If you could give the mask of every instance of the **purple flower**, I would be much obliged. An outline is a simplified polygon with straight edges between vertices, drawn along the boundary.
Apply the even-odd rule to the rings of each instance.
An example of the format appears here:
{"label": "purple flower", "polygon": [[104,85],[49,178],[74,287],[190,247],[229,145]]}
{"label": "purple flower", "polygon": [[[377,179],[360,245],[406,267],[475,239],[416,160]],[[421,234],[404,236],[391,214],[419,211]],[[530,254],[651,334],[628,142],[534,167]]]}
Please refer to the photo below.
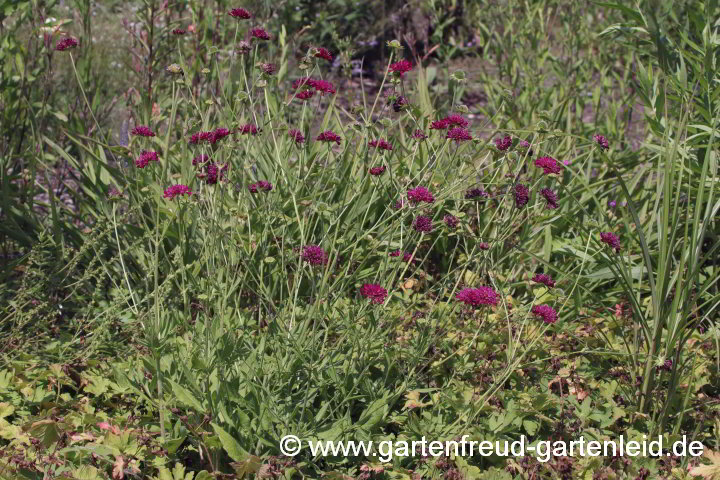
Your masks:
{"label": "purple flower", "polygon": [[243,135],[248,134],[255,135],[258,133],[258,129],[256,125],[252,124],[246,124],[239,127],[237,131],[241,133]]}
{"label": "purple flower", "polygon": [[273,188],[272,184],[266,181],[259,181],[256,183],[250,184],[248,187],[250,193],[258,193],[258,191],[263,191],[268,192],[272,190]]}
{"label": "purple flower", "polygon": [[481,188],[474,188],[466,191],[464,198],[468,200],[477,199],[482,199],[489,198],[489,194],[486,192]]}
{"label": "purple flower", "polygon": [[243,8],[233,8],[227,13],[231,16],[235,18],[244,19],[249,19],[252,17],[251,13],[247,10]]}
{"label": "purple flower", "polygon": [[412,137],[418,140],[425,140],[427,137],[422,130],[417,129],[413,134]]}
{"label": "purple flower", "polygon": [[253,37],[262,40],[270,40],[270,34],[267,32],[262,28],[253,28],[250,32],[251,37]]}
{"label": "purple flower", "polygon": [[406,73],[412,70],[413,67],[411,62],[408,60],[401,60],[401,61],[394,63],[389,66],[389,71],[401,77]]}
{"label": "purple flower", "polygon": [[546,209],[556,209],[558,206],[556,193],[550,189],[546,188],[545,189],[541,189],[540,194],[547,200]]}
{"label": "purple flower", "polygon": [[78,40],[72,37],[65,37],[59,41],[56,45],[55,50],[58,51],[64,51],[78,46]]}
{"label": "purple flower", "polygon": [[460,127],[456,127],[449,130],[446,137],[448,139],[454,140],[455,142],[459,142],[463,141],[472,140],[472,135],[465,129]]}
{"label": "purple flower", "polygon": [[418,186],[418,187],[408,190],[407,196],[409,200],[413,203],[421,203],[419,202],[434,203],[435,199],[431,192],[426,188],[422,186]]}
{"label": "purple flower", "polygon": [[369,169],[369,173],[374,176],[378,176],[383,174],[387,167],[383,166],[376,166],[378,167],[373,167]]}
{"label": "purple flower", "polygon": [[443,119],[446,123],[448,127],[459,127],[465,129],[469,126],[469,122],[465,118],[457,114],[453,114],[448,116]]}
{"label": "purple flower", "polygon": [[213,163],[206,164],[206,182],[209,184],[216,184],[218,180],[223,178],[225,172],[228,168],[228,164],[224,164],[220,169],[217,164]]}
{"label": "purple flower", "polygon": [[480,248],[482,250],[488,250],[490,249],[490,245],[486,242],[481,242],[479,243],[478,244],[478,248]]}
{"label": "purple flower", "polygon": [[504,138],[500,139],[495,139],[495,144],[497,149],[501,151],[505,151],[509,149],[512,145],[512,140],[510,136],[505,136]]}
{"label": "purple flower", "polygon": [[340,144],[342,139],[340,136],[330,130],[328,130],[323,132],[315,139],[318,141],[333,142],[337,142],[335,143]]}
{"label": "purple flower", "polygon": [[443,219],[445,223],[450,229],[454,230],[457,228],[458,222],[458,218],[450,214],[446,214]]}
{"label": "purple flower", "polygon": [[208,155],[202,154],[198,156],[197,156],[192,159],[192,165],[194,166],[207,162],[210,158]]}
{"label": "purple flower", "polygon": [[530,196],[530,192],[527,186],[521,184],[517,184],[514,188],[514,194],[516,207],[520,208],[527,204]]}
{"label": "purple flower", "polygon": [[148,126],[140,125],[132,129],[130,133],[133,135],[139,136],[150,137],[155,137],[156,135]]}
{"label": "purple flower", "polygon": [[559,164],[554,158],[546,156],[547,157],[541,157],[535,160],[535,166],[543,168],[544,174],[558,174],[562,172],[562,168]]}
{"label": "purple flower", "polygon": [[600,235],[602,242],[606,244],[612,248],[617,252],[621,251],[621,247],[619,239],[614,233],[610,232],[601,232]]}
{"label": "purple flower", "polygon": [[555,286],[555,282],[549,275],[543,274],[536,274],[532,279],[533,282],[540,283],[545,285],[549,288],[553,288]]}
{"label": "purple flower", "polygon": [[214,144],[218,141],[226,137],[231,134],[230,130],[226,128],[218,128],[210,133],[207,139],[208,143]]}
{"label": "purple flower", "polygon": [[483,286],[478,288],[465,288],[456,294],[456,299],[464,303],[469,306],[478,307],[483,305],[492,306],[496,306],[500,297],[495,290],[490,287]]}
{"label": "purple flower", "polygon": [[554,324],[557,320],[557,312],[551,307],[547,305],[536,305],[531,308],[531,313],[541,318],[547,324]]}
{"label": "purple flower", "polygon": [[314,80],[312,79],[307,83],[311,86],[317,91],[324,95],[326,93],[335,95],[336,91],[332,83],[322,80]]}
{"label": "purple flower", "polygon": [[391,151],[393,148],[391,144],[387,141],[383,139],[377,139],[379,140],[374,140],[369,142],[369,146],[377,148],[388,151]]}
{"label": "purple flower", "polygon": [[418,232],[423,232],[428,233],[432,231],[432,221],[430,217],[421,215],[416,217],[413,223],[413,228]]}
{"label": "purple flower", "polygon": [[310,90],[303,90],[295,95],[295,99],[296,98],[303,101],[307,100],[313,97],[315,93],[314,91]]}
{"label": "purple flower", "polygon": [[327,265],[329,258],[326,252],[320,246],[314,245],[305,245],[302,250],[302,259],[312,265]]}
{"label": "purple flower", "polygon": [[325,48],[321,47],[317,47],[315,52],[314,57],[319,58],[325,59],[326,60],[332,62],[333,58],[330,52],[330,51]]}
{"label": "purple flower", "polygon": [[165,189],[164,194],[164,198],[173,199],[178,196],[185,195],[189,196],[193,194],[192,193],[188,186],[181,184],[176,184],[178,185],[173,185]]}
{"label": "purple flower", "polygon": [[593,138],[600,147],[604,150],[608,150],[609,148],[609,143],[605,136],[597,134],[596,133]]}
{"label": "purple flower", "polygon": [[431,124],[429,128],[433,130],[444,130],[448,128],[449,124],[449,122],[445,119],[435,121],[431,122]]}
{"label": "purple flower", "polygon": [[288,132],[290,137],[294,140],[296,144],[300,144],[304,143],[305,139],[305,138],[301,131],[296,129],[292,129]]}
{"label": "purple flower", "polygon": [[364,284],[360,289],[360,295],[371,300],[372,303],[379,304],[383,303],[387,297],[388,293],[384,288],[377,284]]}
{"label": "purple flower", "polygon": [[608,203],[609,207],[611,208],[615,208],[617,204],[615,200],[610,200]]}
{"label": "purple flower", "polygon": [[153,151],[142,151],[139,157],[135,160],[135,164],[137,168],[144,168],[152,161],[158,161],[158,154]]}
{"label": "purple flower", "polygon": [[400,96],[392,103],[393,110],[397,113],[401,111],[403,107],[409,103],[406,97],[402,96]]}
{"label": "purple flower", "polygon": [[277,68],[275,64],[271,63],[261,63],[261,68],[264,73],[268,75],[273,75],[277,70]]}

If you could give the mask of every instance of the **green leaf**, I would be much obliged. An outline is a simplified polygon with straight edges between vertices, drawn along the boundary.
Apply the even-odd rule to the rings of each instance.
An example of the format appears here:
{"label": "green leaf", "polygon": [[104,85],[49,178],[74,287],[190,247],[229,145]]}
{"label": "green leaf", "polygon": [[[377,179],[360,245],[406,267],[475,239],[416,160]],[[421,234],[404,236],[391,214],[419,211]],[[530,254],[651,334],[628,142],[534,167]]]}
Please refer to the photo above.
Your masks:
{"label": "green leaf", "polygon": [[202,412],[205,410],[200,402],[195,398],[191,392],[182,386],[175,382],[171,380],[171,383],[173,392],[179,401],[184,405],[193,409],[198,412]]}
{"label": "green leaf", "polygon": [[232,436],[221,427],[213,422],[211,424],[221,443],[224,449],[233,460],[237,462],[241,462],[246,459],[249,455]]}

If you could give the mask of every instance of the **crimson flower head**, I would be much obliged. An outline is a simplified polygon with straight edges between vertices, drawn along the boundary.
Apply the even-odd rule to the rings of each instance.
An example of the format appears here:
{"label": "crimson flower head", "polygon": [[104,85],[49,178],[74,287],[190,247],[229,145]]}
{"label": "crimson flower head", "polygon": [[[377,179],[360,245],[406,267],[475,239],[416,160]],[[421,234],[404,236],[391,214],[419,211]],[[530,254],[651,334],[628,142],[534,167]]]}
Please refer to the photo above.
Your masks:
{"label": "crimson flower head", "polygon": [[555,286],[555,282],[549,275],[543,274],[536,274],[532,279],[533,283],[534,282],[543,284],[549,288],[553,288]]}
{"label": "crimson flower head", "polygon": [[472,140],[472,135],[465,129],[460,127],[456,127],[449,130],[446,137],[448,139],[454,140],[455,142],[459,142],[463,141]]}
{"label": "crimson flower head", "polygon": [[277,70],[277,68],[275,64],[271,63],[263,63],[261,66],[262,71],[266,74],[269,75],[273,75]]}
{"label": "crimson flower head", "polygon": [[449,123],[446,118],[444,119],[443,119],[431,122],[430,129],[433,130],[444,130],[448,128],[449,124]]}
{"label": "crimson flower head", "polygon": [[459,301],[464,303],[469,306],[478,307],[485,305],[490,306],[496,306],[500,297],[495,290],[490,287],[483,286],[478,288],[465,288],[456,294],[456,299]]}
{"label": "crimson flower head", "polygon": [[259,182],[251,184],[248,187],[250,193],[258,193],[259,191],[263,191],[267,192],[272,191],[273,187],[271,183],[266,181],[259,181]]}
{"label": "crimson flower head", "polygon": [[210,158],[208,155],[202,154],[198,156],[197,156],[192,159],[192,165],[194,166],[207,162]]}
{"label": "crimson flower head", "polygon": [[360,295],[371,300],[372,303],[378,304],[382,304],[388,296],[387,290],[377,284],[364,284],[360,289]]}
{"label": "crimson flower head", "polygon": [[231,131],[226,128],[218,128],[213,131],[208,133],[206,139],[209,143],[214,145],[216,142],[230,135]]}
{"label": "crimson flower head", "polygon": [[315,139],[318,141],[331,142],[335,142],[340,145],[342,138],[331,130],[328,130],[323,132]]}
{"label": "crimson flower head", "polygon": [[295,95],[295,98],[299,99],[303,101],[307,100],[313,97],[315,93],[314,91],[310,90],[303,90]]}
{"label": "crimson flower head", "polygon": [[554,324],[557,320],[557,312],[551,307],[547,305],[536,305],[531,308],[531,313],[540,318],[547,324]]}
{"label": "crimson flower head", "polygon": [[391,64],[389,67],[389,71],[401,77],[406,73],[412,70],[413,67],[411,62],[408,60],[404,60]]}
{"label": "crimson flower head", "polygon": [[312,86],[313,79],[309,77],[303,77],[293,81],[292,86],[293,89],[298,89],[298,88],[307,86],[310,87]]}
{"label": "crimson flower head", "polygon": [[270,34],[267,32],[262,28],[254,28],[250,31],[251,37],[253,37],[262,40],[270,40]]}
{"label": "crimson flower head", "polygon": [[409,190],[407,194],[409,200],[413,203],[421,203],[419,202],[434,203],[435,199],[431,192],[426,188],[422,186],[419,186]]}
{"label": "crimson flower head", "polygon": [[155,137],[156,135],[148,126],[140,125],[132,129],[130,133],[133,135],[139,136],[150,137]]}
{"label": "crimson flower head", "polygon": [[416,217],[413,223],[413,227],[415,231],[422,233],[428,233],[432,231],[432,221],[430,217],[423,215],[419,215],[421,216]]}
{"label": "crimson flower head", "polygon": [[172,34],[180,36],[183,35],[185,35],[186,32],[187,31],[181,28],[177,28],[172,30]]}
{"label": "crimson flower head", "polygon": [[322,80],[310,79],[307,83],[311,86],[317,91],[324,95],[326,93],[331,94],[335,94],[336,92],[335,88],[333,87],[332,83]]}
{"label": "crimson flower head", "polygon": [[490,248],[490,247],[489,243],[485,242],[482,242],[478,243],[478,248],[480,248],[482,250],[489,250]]}
{"label": "crimson flower head", "polygon": [[135,160],[135,164],[137,168],[144,168],[152,161],[158,161],[158,154],[153,151],[142,151],[139,157]]}
{"label": "crimson flower head", "polygon": [[317,47],[315,52],[314,57],[324,59],[328,61],[332,61],[333,59],[332,55],[331,55],[330,51],[325,48],[321,47]]}
{"label": "crimson flower head", "polygon": [[301,131],[296,129],[292,129],[288,132],[290,137],[294,140],[296,144],[300,144],[304,143],[305,139],[305,138]]}
{"label": "crimson flower head", "polygon": [[302,250],[302,259],[312,265],[327,265],[329,258],[326,252],[320,246],[314,245],[305,245]]}
{"label": "crimson flower head", "polygon": [[465,118],[460,115],[456,114],[452,114],[443,119],[446,123],[448,127],[457,127],[466,128],[469,126],[469,122]]}
{"label": "crimson flower head", "polygon": [[235,8],[230,10],[229,15],[235,18],[244,19],[249,19],[252,17],[251,13],[247,10],[243,8]]}
{"label": "crimson flower head", "polygon": [[238,128],[238,131],[243,135],[247,134],[256,135],[258,132],[258,127],[253,124],[245,124]]}
{"label": "crimson flower head", "polygon": [[223,178],[225,172],[228,168],[228,164],[225,164],[221,167],[214,163],[210,163],[206,165],[206,175],[205,179],[208,184],[217,184],[218,180]]}
{"label": "crimson flower head", "polygon": [[372,147],[378,148],[383,150],[390,151],[393,149],[392,145],[387,141],[383,139],[377,139],[379,140],[374,140],[369,142],[369,145]]}
{"label": "crimson flower head", "polygon": [[458,218],[450,214],[446,214],[443,219],[445,223],[450,229],[454,230],[457,228],[458,222]]}
{"label": "crimson flower head", "polygon": [[427,138],[427,134],[426,136],[423,131],[418,129],[417,131],[416,129],[412,136],[416,139],[419,140],[424,140]]}
{"label": "crimson flower head", "polygon": [[521,184],[517,184],[514,188],[514,196],[517,209],[522,207],[528,203],[530,195],[530,191],[528,187]]}
{"label": "crimson flower head", "polygon": [[611,232],[601,232],[600,235],[602,242],[606,244],[612,248],[618,253],[621,249],[620,242],[618,236]]}
{"label": "crimson flower head", "polygon": [[495,139],[495,144],[497,149],[501,151],[505,151],[509,149],[512,145],[512,140],[510,136],[505,136],[504,138],[500,139]]}
{"label": "crimson flower head", "polygon": [[165,189],[164,194],[164,198],[173,199],[178,196],[186,195],[190,196],[192,193],[188,186],[181,184],[176,184],[178,185],[173,185]]}
{"label": "crimson flower head", "polygon": [[608,150],[609,148],[609,143],[605,136],[597,134],[596,133],[593,138],[600,147],[604,150]]}
{"label": "crimson flower head", "polygon": [[56,45],[55,50],[58,51],[64,51],[78,46],[78,40],[73,37],[65,37],[59,41]]}
{"label": "crimson flower head", "polygon": [[378,167],[373,167],[369,169],[369,173],[374,176],[378,176],[383,174],[387,167],[383,166],[376,166]]}
{"label": "crimson flower head", "polygon": [[541,157],[535,160],[535,166],[543,169],[544,174],[548,175],[551,174],[558,174],[562,172],[562,168],[558,162],[554,158],[546,156],[547,157]]}
{"label": "crimson flower head", "polygon": [[555,192],[548,188],[543,188],[545,189],[540,190],[540,194],[547,200],[546,209],[555,209],[558,207],[557,200],[557,196]]}

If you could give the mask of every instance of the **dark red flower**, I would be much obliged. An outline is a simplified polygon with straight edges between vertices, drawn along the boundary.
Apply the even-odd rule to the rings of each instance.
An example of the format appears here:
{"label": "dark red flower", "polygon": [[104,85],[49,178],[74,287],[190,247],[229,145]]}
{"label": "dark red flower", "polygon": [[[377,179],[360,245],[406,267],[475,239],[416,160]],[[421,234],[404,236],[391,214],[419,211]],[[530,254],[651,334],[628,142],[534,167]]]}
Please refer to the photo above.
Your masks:
{"label": "dark red flower", "polygon": [[600,147],[604,150],[608,150],[609,148],[609,143],[605,136],[597,134],[596,133],[593,138]]}
{"label": "dark red flower", "polygon": [[158,161],[158,154],[153,151],[142,151],[139,157],[135,160],[135,164],[137,168],[144,168],[152,161]]}
{"label": "dark red flower", "polygon": [[148,127],[143,125],[139,125],[132,129],[130,133],[133,135],[139,136],[150,137],[154,137],[157,135]]}
{"label": "dark red flower", "polygon": [[165,189],[164,194],[164,198],[173,199],[178,196],[185,195],[189,196],[193,194],[192,193],[188,186],[181,184],[176,184],[178,185],[173,185]]}
{"label": "dark red flower", "polygon": [[181,28],[175,28],[177,29],[173,29],[172,32],[175,35],[184,35],[186,32],[187,31]]}
{"label": "dark red flower", "polygon": [[521,184],[517,184],[514,188],[514,196],[517,209],[522,207],[528,203],[530,195],[530,192],[527,186]]}
{"label": "dark red flower", "polygon": [[619,239],[614,233],[610,232],[601,232],[600,235],[602,242],[606,244],[612,248],[617,252],[621,251],[621,247]]}
{"label": "dark red flower", "polygon": [[377,284],[364,284],[360,289],[360,295],[371,300],[372,303],[378,304],[382,304],[388,296],[388,292],[384,288]]}
{"label": "dark red flower", "polygon": [[317,47],[315,52],[314,57],[324,59],[328,61],[332,61],[334,59],[333,58],[330,52],[325,48],[321,47]]}
{"label": "dark red flower", "polygon": [[429,128],[435,130],[444,130],[448,128],[449,124],[449,122],[445,119],[435,121],[431,122],[431,124]]}
{"label": "dark red flower", "polygon": [[303,90],[295,95],[295,98],[305,101],[313,97],[315,93],[314,91],[310,90]]}
{"label": "dark red flower", "polygon": [[329,258],[327,254],[320,246],[314,245],[305,245],[302,250],[302,259],[312,265],[327,265]]}
{"label": "dark red flower", "polygon": [[342,139],[340,136],[330,130],[328,130],[323,132],[315,139],[318,141],[333,142],[337,142],[335,143],[340,144]]}
{"label": "dark red flower", "polygon": [[383,166],[376,166],[378,167],[373,167],[369,169],[369,173],[374,176],[378,176],[383,174],[387,167]]}
{"label": "dark red flower", "polygon": [[547,305],[536,305],[531,308],[531,313],[543,319],[546,324],[554,324],[557,320],[557,312],[551,307]]}
{"label": "dark red flower", "polygon": [[416,217],[413,223],[413,228],[418,232],[423,232],[428,233],[432,231],[432,221],[430,217],[423,215],[419,215],[421,216]]}
{"label": "dark red flower", "polygon": [[64,37],[56,44],[55,51],[64,51],[78,46],[78,40],[72,37]]}
{"label": "dark red flower", "polygon": [[413,67],[411,62],[408,60],[404,60],[394,63],[389,66],[389,71],[401,77],[406,73],[412,70]]}
{"label": "dark red flower", "polygon": [[555,286],[555,282],[549,275],[543,274],[536,274],[532,279],[533,282],[540,283],[545,285],[549,288],[553,288]]}
{"label": "dark red flower", "polygon": [[245,124],[238,128],[238,131],[243,135],[247,134],[256,135],[258,132],[258,127],[253,124]]}
{"label": "dark red flower", "polygon": [[336,91],[331,83],[323,80],[310,79],[307,84],[311,86],[317,91],[324,95],[326,93],[335,95]]}
{"label": "dark red flower", "polygon": [[235,18],[244,19],[249,19],[252,17],[251,13],[247,10],[243,8],[233,8],[227,13],[231,16]]}
{"label": "dark red flower", "polygon": [[492,306],[496,306],[500,297],[495,290],[490,287],[483,286],[478,288],[465,288],[456,294],[456,299],[464,303],[469,306],[478,307],[483,305]]}
{"label": "dark red flower", "polygon": [[465,129],[469,126],[469,122],[465,118],[460,115],[456,114],[452,114],[443,119],[446,123],[448,127],[460,127]]}
{"label": "dark red flower", "polygon": [[490,245],[486,242],[481,242],[479,243],[478,244],[478,248],[480,248],[482,250],[488,250],[490,249]]}
{"label": "dark red flower", "polygon": [[207,162],[210,158],[208,155],[202,154],[201,155],[194,157],[192,161],[192,165],[194,166]]}
{"label": "dark red flower", "polygon": [[373,147],[388,151],[391,151],[393,148],[391,144],[385,140],[383,139],[377,139],[379,140],[374,140],[369,142],[369,145]]}
{"label": "dark red flower", "polygon": [[261,68],[264,73],[268,75],[272,75],[276,73],[277,69],[276,65],[271,63],[263,63],[262,65],[261,63]]}
{"label": "dark red flower", "polygon": [[209,143],[214,144],[218,141],[230,135],[231,131],[226,128],[218,128],[212,132],[208,132],[207,138],[206,138]]}
{"label": "dark red flower", "polygon": [[433,203],[435,199],[431,192],[426,188],[422,186],[419,186],[412,189],[408,190],[407,194],[408,198],[411,202],[415,204],[420,202]]}
{"label": "dark red flower", "polygon": [[218,180],[223,178],[225,172],[228,168],[228,164],[224,164],[220,169],[217,164],[213,163],[206,164],[206,182],[209,184],[216,184]]}
{"label": "dark red flower", "polygon": [[399,96],[393,103],[392,105],[393,109],[396,113],[400,112],[403,108],[405,106],[409,103],[406,97],[402,96]]}
{"label": "dark red flower", "polygon": [[471,140],[472,138],[471,134],[464,128],[457,127],[449,130],[446,137],[448,139],[454,140],[456,142]]}
{"label": "dark red flower", "polygon": [[545,174],[558,174],[562,172],[562,168],[558,162],[554,158],[545,156],[547,157],[541,157],[535,160],[535,166],[542,168]]}
{"label": "dark red flower", "polygon": [[269,33],[267,32],[262,28],[253,28],[250,32],[251,36],[258,39],[263,40],[270,40],[271,37]]}
{"label": "dark red flower", "polygon": [[250,193],[258,193],[258,191],[263,191],[268,192],[272,190],[273,188],[272,184],[266,181],[259,181],[256,183],[250,184],[248,187]]}
{"label": "dark red flower", "polygon": [[505,136],[504,138],[500,139],[495,139],[495,144],[498,150],[503,151],[505,151],[509,149],[512,145],[512,138],[509,136]]}
{"label": "dark red flower", "polygon": [[309,77],[303,77],[293,81],[292,86],[293,89],[297,89],[301,87],[306,86],[311,87],[313,82],[313,79]]}
{"label": "dark red flower", "polygon": [[443,219],[445,223],[450,229],[454,230],[457,228],[458,222],[458,218],[450,214],[446,214]]}
{"label": "dark red flower", "polygon": [[305,138],[301,131],[296,129],[292,129],[288,132],[290,137],[294,140],[296,144],[300,144],[304,143],[305,139]]}
{"label": "dark red flower", "polygon": [[548,209],[555,209],[558,207],[557,200],[557,194],[550,189],[546,188],[540,191],[540,194],[545,198],[547,202],[546,207]]}

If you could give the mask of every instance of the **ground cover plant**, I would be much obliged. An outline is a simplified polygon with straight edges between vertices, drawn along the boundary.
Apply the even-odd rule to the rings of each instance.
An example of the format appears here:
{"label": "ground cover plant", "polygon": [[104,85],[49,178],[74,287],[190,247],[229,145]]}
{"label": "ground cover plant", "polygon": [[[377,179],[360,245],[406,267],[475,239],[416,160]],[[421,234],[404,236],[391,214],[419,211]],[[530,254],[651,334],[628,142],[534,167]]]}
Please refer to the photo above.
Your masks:
{"label": "ground cover plant", "polygon": [[[131,2],[0,1],[1,180],[0,478],[116,479],[305,478],[591,479],[720,478],[718,224],[718,19],[717,1],[601,3],[554,0],[517,1],[311,2],[140,1]],[[504,456],[316,455],[304,448],[297,456],[282,455],[280,439],[289,433],[303,440],[444,441],[553,441],[663,438],[664,452],[642,456]],[[704,456],[679,455],[667,447],[682,438],[703,444]]]}

